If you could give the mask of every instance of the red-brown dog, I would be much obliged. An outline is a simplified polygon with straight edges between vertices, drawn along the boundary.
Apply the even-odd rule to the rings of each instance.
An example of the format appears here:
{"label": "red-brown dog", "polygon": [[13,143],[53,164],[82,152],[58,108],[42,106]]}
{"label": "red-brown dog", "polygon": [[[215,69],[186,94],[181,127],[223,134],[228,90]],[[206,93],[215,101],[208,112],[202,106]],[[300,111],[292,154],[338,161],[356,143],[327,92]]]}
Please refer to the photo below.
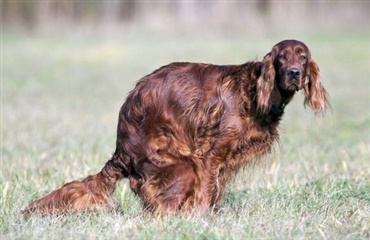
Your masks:
{"label": "red-brown dog", "polygon": [[29,205],[23,213],[40,212],[44,214],[50,214],[99,208],[111,205],[111,196],[121,178],[129,178],[131,189],[141,197],[145,209],[157,214],[196,210],[204,211],[218,205],[224,195],[226,184],[237,171],[251,162],[271,152],[273,143],[279,138],[277,129],[285,108],[297,91],[302,90],[305,97],[304,103],[308,105],[316,112],[321,112],[329,105],[328,94],[320,82],[318,65],[312,60],[310,51],[304,43],[294,40],[285,40],[275,45],[261,62],[250,62],[240,65],[229,65],[223,66],[193,63],[175,63],[162,67],[140,80],[135,88],[128,96],[119,113],[116,150],[101,172],[81,180],[68,183],[59,189]]}

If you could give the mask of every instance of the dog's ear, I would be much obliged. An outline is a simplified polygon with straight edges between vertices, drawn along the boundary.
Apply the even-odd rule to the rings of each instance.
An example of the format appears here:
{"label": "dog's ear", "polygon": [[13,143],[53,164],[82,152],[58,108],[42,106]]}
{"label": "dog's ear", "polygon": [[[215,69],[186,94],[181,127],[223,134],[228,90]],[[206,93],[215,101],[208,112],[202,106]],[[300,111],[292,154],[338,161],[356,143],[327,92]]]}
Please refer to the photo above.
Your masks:
{"label": "dog's ear", "polygon": [[261,74],[257,80],[257,87],[256,85],[257,93],[257,110],[261,113],[268,113],[271,109],[274,102],[280,95],[276,85],[277,84],[275,80],[276,74],[274,64],[274,59],[277,54],[277,50],[275,46],[271,52],[265,55],[263,59],[262,64]]}
{"label": "dog's ear", "polygon": [[315,113],[319,113],[325,110],[329,105],[330,108],[329,97],[329,96],[326,90],[321,83],[320,76],[320,71],[318,65],[311,59],[308,64],[307,69],[307,75],[305,81],[305,85],[303,89],[304,95],[305,97],[304,101],[304,105],[307,106],[307,105],[312,108]]}

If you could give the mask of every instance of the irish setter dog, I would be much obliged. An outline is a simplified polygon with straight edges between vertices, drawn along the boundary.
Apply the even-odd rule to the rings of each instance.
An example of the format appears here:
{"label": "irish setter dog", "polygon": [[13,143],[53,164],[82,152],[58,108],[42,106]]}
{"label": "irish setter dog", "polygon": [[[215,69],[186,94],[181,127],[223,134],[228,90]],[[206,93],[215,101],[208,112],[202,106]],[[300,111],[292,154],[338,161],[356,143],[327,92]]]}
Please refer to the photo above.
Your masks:
{"label": "irish setter dog", "polygon": [[155,214],[170,214],[195,210],[202,211],[217,207],[224,195],[227,183],[241,168],[271,152],[274,144],[279,138],[277,129],[285,108],[297,91],[302,90],[305,98],[304,104],[310,106],[317,114],[330,105],[327,92],[320,82],[318,65],[312,60],[310,51],[304,43],[296,40],[285,40],[275,45],[270,52],[265,55],[262,61],[247,62],[241,65],[218,65],[195,63],[173,63],[162,67],[140,80],[128,96],[119,113],[116,147],[114,154],[101,171],[80,181],[73,181],[52,192],[48,195],[30,204],[22,213],[53,214],[91,210],[112,206],[112,195],[121,178],[128,178],[131,188],[142,200],[144,209]]}

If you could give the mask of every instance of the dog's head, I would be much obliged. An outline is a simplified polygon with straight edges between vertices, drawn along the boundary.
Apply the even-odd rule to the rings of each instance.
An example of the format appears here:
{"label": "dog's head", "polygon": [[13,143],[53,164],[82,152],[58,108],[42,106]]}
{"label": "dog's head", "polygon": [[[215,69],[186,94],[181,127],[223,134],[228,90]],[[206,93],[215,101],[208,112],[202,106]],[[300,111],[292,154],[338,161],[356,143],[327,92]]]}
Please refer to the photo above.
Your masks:
{"label": "dog's head", "polygon": [[273,104],[281,104],[282,98],[282,94],[291,98],[296,91],[303,90],[305,97],[304,104],[309,106],[316,112],[322,112],[329,104],[329,98],[327,92],[321,83],[318,65],[312,60],[310,51],[304,43],[296,40],[285,40],[275,45],[272,49],[270,53],[266,54],[262,62],[262,68],[261,75],[257,81],[257,101],[259,111],[265,113],[269,112]]}

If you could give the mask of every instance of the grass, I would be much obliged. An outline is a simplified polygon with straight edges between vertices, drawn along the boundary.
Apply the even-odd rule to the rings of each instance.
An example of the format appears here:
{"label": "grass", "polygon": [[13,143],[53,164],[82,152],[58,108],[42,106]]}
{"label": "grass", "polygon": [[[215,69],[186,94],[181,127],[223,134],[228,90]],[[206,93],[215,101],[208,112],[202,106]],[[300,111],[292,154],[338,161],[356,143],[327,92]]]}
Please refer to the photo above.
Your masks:
{"label": "grass", "polygon": [[155,218],[142,213],[139,199],[129,190],[127,180],[123,181],[115,193],[119,203],[119,211],[111,213],[89,214],[54,217],[23,217],[20,212],[28,203],[69,181],[81,178],[99,171],[114,149],[118,110],[128,92],[140,78],[160,66],[173,61],[213,62],[221,64],[238,63],[261,58],[275,43],[291,36],[251,36],[235,34],[229,38],[218,34],[207,34],[195,36],[188,34],[152,34],[137,32],[101,36],[92,34],[26,34],[7,32],[2,33],[1,123],[0,228],[0,239],[225,239],[370,239],[370,163],[369,159],[370,93],[369,73],[370,53],[369,47],[370,35],[368,29],[362,32],[314,32],[298,33],[296,37],[307,43],[322,71],[323,83],[331,95],[333,111],[322,117],[317,117],[309,110],[302,107],[303,98],[298,95],[288,107],[280,128],[281,141],[269,163],[241,171],[231,185],[219,213],[195,214],[188,216],[171,216]]}

